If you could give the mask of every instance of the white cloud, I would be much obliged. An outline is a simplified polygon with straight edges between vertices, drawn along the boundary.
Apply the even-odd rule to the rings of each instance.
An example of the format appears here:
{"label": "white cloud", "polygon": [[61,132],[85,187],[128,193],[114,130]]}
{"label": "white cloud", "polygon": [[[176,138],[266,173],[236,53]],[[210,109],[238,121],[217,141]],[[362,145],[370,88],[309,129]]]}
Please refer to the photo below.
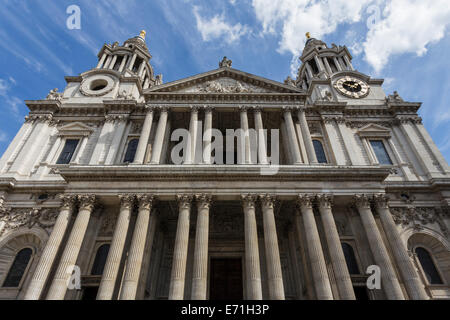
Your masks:
{"label": "white cloud", "polygon": [[391,0],[386,5],[383,12],[384,18],[369,31],[365,43],[363,44],[367,62],[378,72],[385,66],[392,55],[407,53],[414,53],[420,56],[424,55],[427,51],[427,46],[440,40],[444,37],[446,28],[450,23],[450,8],[448,0],[435,0],[431,1],[415,0]]}
{"label": "white cloud", "polygon": [[14,79],[11,80],[11,78],[7,80],[3,79],[0,78],[0,98],[2,98],[5,102],[5,104],[9,106],[9,110],[16,119],[18,119],[22,120],[22,117],[20,113],[20,107],[23,103],[23,101],[19,98],[10,94],[9,92],[11,88],[11,84],[15,86],[16,83]]}
{"label": "white cloud", "polygon": [[257,18],[262,24],[264,33],[275,33],[281,30],[281,37],[279,51],[282,53],[289,52],[297,56],[303,48],[305,43],[305,33],[310,32],[315,38],[320,38],[335,31],[340,23],[354,23],[360,21],[362,9],[373,0],[335,0],[331,1],[293,0],[253,0],[252,4]]}
{"label": "white cloud", "polygon": [[9,140],[8,137],[8,136],[5,132],[1,131],[0,132],[0,142],[7,142]]}
{"label": "white cloud", "polygon": [[201,34],[203,41],[209,41],[222,38],[226,43],[230,44],[234,42],[239,40],[242,36],[248,33],[249,31],[248,27],[245,24],[244,26],[239,23],[232,25],[226,22],[224,15],[215,15],[212,19],[203,18],[199,13],[199,8],[195,5],[193,11],[196,19],[197,29]]}

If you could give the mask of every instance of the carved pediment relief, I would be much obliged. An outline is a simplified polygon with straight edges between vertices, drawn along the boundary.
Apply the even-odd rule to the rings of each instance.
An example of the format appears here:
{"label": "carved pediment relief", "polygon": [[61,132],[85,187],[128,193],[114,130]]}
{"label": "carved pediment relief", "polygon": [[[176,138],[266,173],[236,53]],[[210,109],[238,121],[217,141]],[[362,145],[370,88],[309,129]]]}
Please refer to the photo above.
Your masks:
{"label": "carved pediment relief", "polygon": [[161,92],[184,93],[195,93],[230,94],[253,93],[305,93],[302,89],[275,81],[247,73],[227,67],[228,68],[222,68],[204,73],[191,77],[171,82],[152,88],[146,89],[145,93]]}
{"label": "carved pediment relief", "polygon": [[179,91],[184,93],[269,93],[270,91],[264,88],[253,85],[240,81],[230,78],[223,77],[215,80],[209,81],[204,82],[194,86],[188,87],[184,89]]}
{"label": "carved pediment relief", "polygon": [[391,135],[390,129],[386,127],[376,124],[369,124],[359,129],[357,133],[362,137],[390,137]]}
{"label": "carved pediment relief", "polygon": [[62,136],[87,136],[91,134],[94,130],[94,129],[87,125],[80,122],[75,122],[63,126],[59,128],[58,129],[59,135]]}

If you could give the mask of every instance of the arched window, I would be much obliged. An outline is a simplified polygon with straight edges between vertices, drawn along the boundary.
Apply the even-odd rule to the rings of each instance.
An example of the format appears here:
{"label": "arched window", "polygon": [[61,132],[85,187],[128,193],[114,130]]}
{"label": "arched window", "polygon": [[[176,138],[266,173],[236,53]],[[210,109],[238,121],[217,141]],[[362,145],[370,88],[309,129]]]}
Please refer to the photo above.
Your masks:
{"label": "arched window", "polygon": [[10,288],[19,287],[20,284],[32,256],[33,251],[29,248],[25,248],[20,251],[17,254],[11,267],[3,284],[3,288],[4,287]]}
{"label": "arched window", "polygon": [[429,252],[425,249],[421,247],[416,247],[415,252],[417,255],[419,261],[427,279],[430,284],[443,284],[443,282],[436,267],[432,258]]}
{"label": "arched window", "polygon": [[91,272],[91,275],[102,275],[105,266],[109,251],[110,247],[110,244],[104,244],[98,248],[94,261]]}
{"label": "arched window", "polygon": [[318,162],[321,163],[328,163],[324,149],[321,141],[319,140],[313,140],[313,144]]}
{"label": "arched window", "polygon": [[350,274],[360,274],[359,268],[357,262],[352,246],[347,243],[342,242],[342,247],[344,254],[347,266]]}
{"label": "arched window", "polygon": [[139,141],[139,139],[133,139],[129,141],[127,149],[124,160],[124,162],[132,163],[134,160],[138,145]]}

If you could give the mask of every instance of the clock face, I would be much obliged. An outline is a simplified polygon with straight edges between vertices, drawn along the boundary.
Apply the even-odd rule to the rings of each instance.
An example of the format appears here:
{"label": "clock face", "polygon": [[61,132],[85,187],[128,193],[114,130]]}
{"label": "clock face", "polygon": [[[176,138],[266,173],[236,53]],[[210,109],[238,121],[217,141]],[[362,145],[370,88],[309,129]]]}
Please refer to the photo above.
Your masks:
{"label": "clock face", "polygon": [[339,79],[335,82],[334,86],[338,92],[347,97],[359,99],[368,96],[370,88],[368,84],[361,80],[357,78],[347,76]]}

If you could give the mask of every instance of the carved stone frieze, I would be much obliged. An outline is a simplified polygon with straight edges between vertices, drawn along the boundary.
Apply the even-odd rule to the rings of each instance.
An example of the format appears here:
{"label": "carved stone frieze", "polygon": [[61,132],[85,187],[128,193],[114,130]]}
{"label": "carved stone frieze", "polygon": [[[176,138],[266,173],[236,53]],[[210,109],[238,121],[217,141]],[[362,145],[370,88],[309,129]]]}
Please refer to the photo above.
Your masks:
{"label": "carved stone frieze", "polygon": [[196,86],[187,88],[182,91],[184,92],[212,93],[268,93],[269,91],[263,88],[256,86],[230,78],[223,77],[216,80],[207,81]]}
{"label": "carved stone frieze", "polygon": [[406,207],[391,208],[390,211],[396,224],[406,227],[412,226],[415,230],[419,231],[423,229],[423,226],[435,223],[439,225],[440,229],[445,236],[448,236],[448,229],[445,224],[443,220],[442,214],[440,208],[424,207],[419,207],[410,206]]}
{"label": "carved stone frieze", "polygon": [[26,208],[14,209],[8,208],[10,209],[0,209],[0,221],[5,223],[3,228],[0,233],[0,236],[8,232],[16,230],[22,227],[27,227],[31,229],[36,225],[44,229],[49,233],[51,229],[54,225],[59,212],[57,208],[32,208],[34,209]]}

